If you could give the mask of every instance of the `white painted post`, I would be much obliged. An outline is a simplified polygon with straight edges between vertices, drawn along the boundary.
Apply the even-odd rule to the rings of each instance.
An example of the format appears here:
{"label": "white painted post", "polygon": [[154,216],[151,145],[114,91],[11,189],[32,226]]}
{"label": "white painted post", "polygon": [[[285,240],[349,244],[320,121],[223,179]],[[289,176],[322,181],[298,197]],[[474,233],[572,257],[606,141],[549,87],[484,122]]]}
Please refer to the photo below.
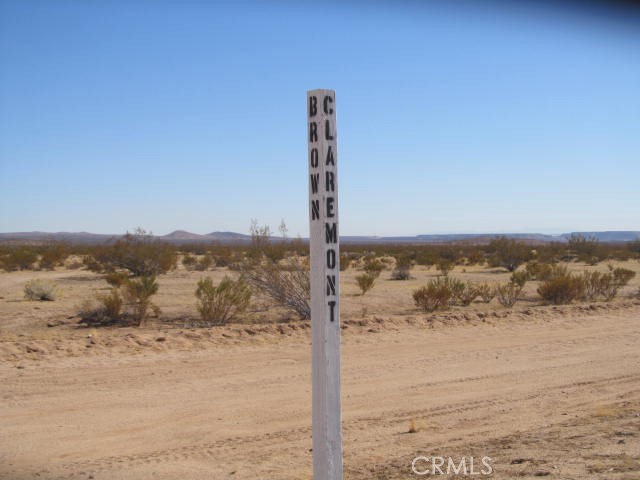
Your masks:
{"label": "white painted post", "polygon": [[307,91],[309,180],[310,214],[311,315],[312,331],[312,415],[313,462],[314,480],[342,480],[341,394],[340,379],[340,355],[339,260],[337,149],[336,109],[335,91],[319,89]]}

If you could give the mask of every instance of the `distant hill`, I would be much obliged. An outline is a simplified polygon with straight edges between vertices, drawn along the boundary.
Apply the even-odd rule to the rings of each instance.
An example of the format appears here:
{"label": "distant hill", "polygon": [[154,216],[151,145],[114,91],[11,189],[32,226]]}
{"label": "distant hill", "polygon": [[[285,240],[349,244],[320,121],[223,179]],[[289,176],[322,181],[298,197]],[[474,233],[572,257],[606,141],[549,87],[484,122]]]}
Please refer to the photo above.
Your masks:
{"label": "distant hill", "polygon": [[[347,244],[386,244],[393,243],[416,244],[429,244],[463,242],[479,244],[484,244],[499,236],[503,236],[536,244],[555,242],[567,242],[571,235],[581,235],[595,238],[602,242],[616,243],[640,240],[640,231],[607,231],[603,232],[574,232],[557,235],[510,233],[460,234],[442,234],[407,236],[344,236],[340,237],[341,242]],[[36,231],[27,232],[0,233],[0,243],[41,243],[49,241],[64,241],[77,244],[101,244],[116,240],[123,235],[97,234],[85,232],[57,232],[53,233]],[[250,235],[232,232],[221,232],[217,231],[202,235],[182,230],[177,230],[166,235],[154,237],[160,240],[179,245],[191,243],[208,243],[213,242],[225,244],[250,242]],[[281,237],[272,237],[272,241],[280,241]]]}

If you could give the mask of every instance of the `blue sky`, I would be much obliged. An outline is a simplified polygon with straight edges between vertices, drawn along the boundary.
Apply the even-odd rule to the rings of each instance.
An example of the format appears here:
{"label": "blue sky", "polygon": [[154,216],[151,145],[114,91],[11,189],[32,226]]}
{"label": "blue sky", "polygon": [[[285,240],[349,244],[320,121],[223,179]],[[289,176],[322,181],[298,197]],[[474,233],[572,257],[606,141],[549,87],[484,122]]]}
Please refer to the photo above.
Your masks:
{"label": "blue sky", "polygon": [[453,232],[562,232],[576,230],[640,229],[640,16],[637,12],[613,12],[488,1],[360,2],[51,1],[0,1],[0,231],[82,231],[117,234],[141,226],[159,235],[180,228],[198,233],[220,230],[247,232],[252,217],[275,228],[284,217],[292,235],[308,233],[305,91],[327,87],[337,91],[341,234],[394,235]]}

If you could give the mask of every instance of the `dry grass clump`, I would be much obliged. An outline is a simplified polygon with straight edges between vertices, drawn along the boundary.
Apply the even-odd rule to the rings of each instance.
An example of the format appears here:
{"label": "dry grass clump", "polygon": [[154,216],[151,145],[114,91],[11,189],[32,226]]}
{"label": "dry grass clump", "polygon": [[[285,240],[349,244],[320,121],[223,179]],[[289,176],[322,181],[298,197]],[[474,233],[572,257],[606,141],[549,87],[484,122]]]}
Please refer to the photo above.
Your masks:
{"label": "dry grass clump", "polygon": [[211,278],[209,277],[202,279],[198,282],[195,294],[198,299],[198,311],[203,322],[207,325],[223,325],[233,318],[245,311],[249,305],[252,293],[248,284],[242,277],[237,280],[233,280],[229,277],[225,276],[218,286],[214,286]]}
{"label": "dry grass clump", "polygon": [[24,285],[24,295],[26,299],[34,301],[54,301],[59,294],[59,289],[57,284],[53,281],[42,279],[32,279]]}

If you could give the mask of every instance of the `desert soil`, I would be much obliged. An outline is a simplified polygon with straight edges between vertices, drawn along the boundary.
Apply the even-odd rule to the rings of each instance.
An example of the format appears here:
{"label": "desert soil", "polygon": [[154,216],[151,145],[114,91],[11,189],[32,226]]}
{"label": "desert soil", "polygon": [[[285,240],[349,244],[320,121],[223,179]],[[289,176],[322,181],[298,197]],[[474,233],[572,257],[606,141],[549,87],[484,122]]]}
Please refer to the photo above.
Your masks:
{"label": "desert soil", "polygon": [[[184,328],[193,312],[193,284],[202,274],[179,271],[164,277],[158,301],[166,315],[144,328],[78,329],[74,315],[81,297],[104,290],[105,282],[87,271],[63,271],[0,274],[0,479],[311,479],[310,345],[309,328],[304,322],[269,319],[267,314],[278,315],[258,304],[250,314],[255,322],[209,329]],[[434,272],[416,271],[416,280],[405,282],[380,281],[366,297],[356,297],[350,274],[346,273],[343,324],[343,408],[345,479],[423,479],[411,472],[411,460],[418,455],[481,459],[490,456],[493,473],[487,476],[439,476],[435,478],[470,478],[639,479],[640,471],[640,302],[626,295],[615,302],[549,307],[525,301],[510,310],[491,303],[426,316],[412,308],[410,290]],[[57,302],[27,302],[21,299],[22,284],[33,276],[58,279],[65,291]],[[500,275],[476,271],[464,275]],[[408,433],[412,423],[418,431]]]}

